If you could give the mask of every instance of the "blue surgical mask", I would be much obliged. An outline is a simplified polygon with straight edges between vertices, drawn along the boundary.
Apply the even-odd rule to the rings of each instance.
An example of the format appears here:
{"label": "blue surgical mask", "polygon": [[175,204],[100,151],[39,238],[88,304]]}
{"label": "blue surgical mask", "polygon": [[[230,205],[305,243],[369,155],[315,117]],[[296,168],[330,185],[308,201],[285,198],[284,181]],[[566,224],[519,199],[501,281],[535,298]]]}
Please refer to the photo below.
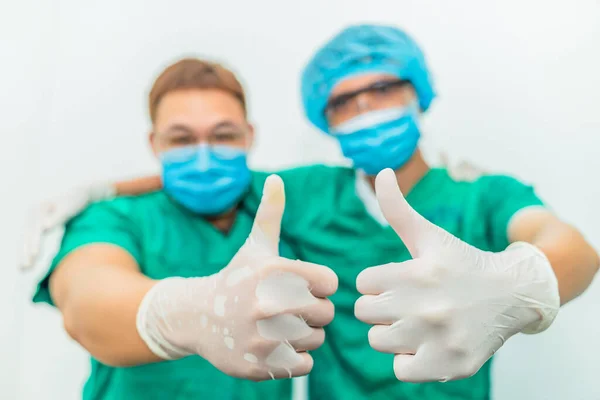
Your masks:
{"label": "blue surgical mask", "polygon": [[403,166],[411,157],[415,153],[420,136],[420,132],[418,124],[418,114],[416,104],[406,107],[397,107],[367,112],[360,115],[331,129],[330,133],[338,139],[344,156],[352,161],[355,168],[363,170],[369,175],[375,175],[384,169],[391,168],[395,170]]}
{"label": "blue surgical mask", "polygon": [[164,190],[175,200],[193,212],[203,215],[218,215],[234,207],[248,189],[251,181],[251,174],[247,165],[246,154],[244,150],[227,146],[210,146],[202,144],[172,150],[162,153],[160,157],[163,169],[163,182]]}

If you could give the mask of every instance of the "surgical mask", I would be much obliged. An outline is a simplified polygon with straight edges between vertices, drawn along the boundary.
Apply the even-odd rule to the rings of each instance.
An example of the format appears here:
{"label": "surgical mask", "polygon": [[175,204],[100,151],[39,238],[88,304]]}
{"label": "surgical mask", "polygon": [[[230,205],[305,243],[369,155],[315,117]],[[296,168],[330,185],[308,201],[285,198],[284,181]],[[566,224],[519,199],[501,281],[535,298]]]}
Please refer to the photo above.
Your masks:
{"label": "surgical mask", "polygon": [[416,103],[406,107],[396,107],[364,113],[331,129],[330,133],[338,139],[344,156],[352,161],[355,168],[365,171],[369,175],[375,175],[384,169],[391,168],[395,170],[401,167],[409,160],[416,150],[420,135],[418,123],[418,109]]}
{"label": "surgical mask", "polygon": [[210,146],[203,144],[195,146],[187,146],[162,153],[160,157],[163,169],[163,182],[164,190],[175,200],[193,212],[203,215],[218,215],[234,207],[248,189],[251,181],[251,174],[247,164],[245,151],[234,147],[226,146]]}

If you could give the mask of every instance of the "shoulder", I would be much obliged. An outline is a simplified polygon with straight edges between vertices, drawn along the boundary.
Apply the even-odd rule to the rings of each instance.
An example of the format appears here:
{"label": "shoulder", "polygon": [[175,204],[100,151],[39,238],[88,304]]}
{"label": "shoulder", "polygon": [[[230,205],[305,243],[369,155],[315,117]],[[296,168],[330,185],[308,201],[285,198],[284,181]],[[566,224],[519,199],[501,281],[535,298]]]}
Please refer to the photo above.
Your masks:
{"label": "shoulder", "polygon": [[532,185],[524,182],[512,176],[500,174],[486,174],[481,176],[473,182],[474,186],[479,188],[489,196],[498,196],[509,195],[515,191],[532,190]]}
{"label": "shoulder", "polygon": [[526,183],[512,176],[500,174],[489,174],[481,177],[473,182],[478,198],[478,202],[481,206],[483,211],[498,225],[498,229],[504,233],[510,219],[519,211],[528,207],[545,207],[544,203],[538,196],[533,187],[530,183]]}
{"label": "shoulder", "polygon": [[107,243],[116,245],[126,250],[141,264],[140,246],[147,236],[147,228],[156,222],[156,216],[162,214],[161,208],[174,207],[163,192],[156,192],[138,196],[122,197],[94,203],[90,205],[81,213],[67,223],[59,254],[58,259],[80,246],[93,243]]}
{"label": "shoulder", "polygon": [[427,181],[427,190],[425,190],[428,194],[444,192],[447,196],[477,209],[483,208],[489,211],[495,211],[507,204],[513,204],[517,206],[540,205],[542,204],[531,185],[511,176],[503,174],[479,174],[471,179],[457,178],[448,170],[444,168],[432,169]]}
{"label": "shoulder", "polygon": [[463,186],[476,189],[478,188],[485,189],[494,188],[498,190],[508,190],[526,187],[530,187],[531,185],[524,183],[513,177],[505,174],[491,173],[481,167],[466,161],[461,161],[457,163],[450,163],[447,159],[444,163],[444,168],[439,169],[445,172],[449,180],[455,183],[468,184]]}
{"label": "shoulder", "polygon": [[118,197],[113,199],[96,202],[89,205],[67,223],[67,227],[89,222],[101,224],[112,221],[116,218],[123,219],[135,219],[135,215],[146,215],[149,209],[167,201],[166,195],[161,191],[135,196]]}
{"label": "shoulder", "polygon": [[469,191],[482,192],[487,195],[494,195],[502,193],[504,191],[518,190],[524,188],[531,188],[531,185],[523,182],[516,178],[509,175],[485,172],[481,169],[466,163],[457,166],[432,169],[432,173],[436,175],[438,181],[443,181],[452,185],[467,188]]}

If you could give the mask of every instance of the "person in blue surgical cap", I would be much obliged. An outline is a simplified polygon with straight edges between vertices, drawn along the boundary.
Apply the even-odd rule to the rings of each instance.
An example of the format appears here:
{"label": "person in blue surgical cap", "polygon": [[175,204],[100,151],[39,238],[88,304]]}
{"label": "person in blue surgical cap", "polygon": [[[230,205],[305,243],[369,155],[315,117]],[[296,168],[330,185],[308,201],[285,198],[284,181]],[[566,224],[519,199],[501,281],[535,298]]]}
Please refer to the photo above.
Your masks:
{"label": "person in blue surgical cap", "polygon": [[[589,285],[600,264],[597,254],[576,229],[565,223],[548,210],[531,187],[507,176],[489,175],[459,179],[444,168],[430,168],[419,151],[420,115],[428,110],[436,94],[423,52],[411,37],[396,27],[380,25],[357,25],[346,28],[324,43],[308,62],[301,77],[301,95],[307,119],[321,131],[338,141],[345,156],[353,162],[353,168],[313,166],[280,172],[286,186],[286,212],[281,233],[301,260],[329,266],[339,277],[339,290],[331,298],[335,306],[336,317],[327,328],[325,345],[313,352],[314,366],[310,376],[310,399],[402,399],[419,400],[490,399],[490,357],[512,336],[519,333],[538,334],[552,324],[560,306],[581,294]],[[247,206],[256,210],[258,199],[247,199]],[[133,184],[126,190],[137,191]]]}
{"label": "person in blue surgical cap", "polygon": [[[419,151],[420,115],[428,110],[437,94],[422,50],[410,36],[396,27],[381,25],[357,25],[346,28],[329,40],[312,56],[301,76],[301,94],[306,116],[313,125],[339,142],[344,156],[351,160],[357,172],[351,180],[331,182],[338,194],[331,219],[322,231],[331,231],[331,247],[343,248],[339,256],[318,257],[309,240],[298,240],[298,256],[331,266],[338,274],[341,288],[333,298],[337,315],[328,330],[327,345],[315,352],[315,366],[311,375],[312,398],[401,399],[488,399],[490,395],[490,363],[485,363],[511,336],[520,332],[533,334],[547,329],[561,305],[577,296],[587,287],[598,268],[598,256],[577,231],[554,216],[529,187],[508,176],[483,176],[472,179],[455,179],[444,169],[430,169]],[[369,346],[380,353],[370,352],[362,342],[368,338]],[[352,203],[352,195],[362,199],[362,204]],[[342,195],[355,186],[355,194]]]}

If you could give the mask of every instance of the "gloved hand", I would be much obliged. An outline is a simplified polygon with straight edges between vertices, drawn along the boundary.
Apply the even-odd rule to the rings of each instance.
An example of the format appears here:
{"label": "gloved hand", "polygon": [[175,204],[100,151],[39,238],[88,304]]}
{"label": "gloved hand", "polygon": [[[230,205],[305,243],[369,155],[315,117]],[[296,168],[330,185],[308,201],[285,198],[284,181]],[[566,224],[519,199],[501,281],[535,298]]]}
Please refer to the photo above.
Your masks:
{"label": "gloved hand", "polygon": [[357,277],[357,288],[362,295],[355,304],[355,315],[361,321],[374,325],[369,332],[369,343],[375,350],[395,354],[393,366],[396,377],[400,380],[409,382],[444,381],[465,378],[475,374],[480,368],[510,337],[519,332],[536,333],[545,330],[556,316],[560,304],[557,280],[549,262],[543,253],[531,244],[514,243],[501,253],[485,252],[471,246],[429,222],[410,207],[399,190],[395,175],[392,170],[384,170],[376,177],[376,193],[383,214],[407,247],[414,259],[400,263],[392,263],[366,269]]}
{"label": "gloved hand", "polygon": [[273,174],[266,180],[261,201],[250,236],[228,265],[217,274],[196,278],[168,278],[158,282],[145,296],[138,310],[137,326],[140,336],[155,354],[164,359],[174,359],[193,354],[199,355],[230,376],[259,380],[306,375],[312,370],[313,360],[306,351],[318,348],[324,341],[324,326],[332,320],[334,313],[333,304],[326,297],[335,293],[338,283],[336,274],[328,267],[278,257],[280,226],[285,204],[283,181]]}
{"label": "gloved hand", "polygon": [[111,198],[115,196],[116,192],[113,185],[105,183],[100,183],[85,187],[74,189],[67,192],[53,199],[43,202],[30,216],[30,221],[26,229],[23,248],[19,264],[21,269],[30,269],[35,265],[44,240],[46,236],[53,228],[63,225],[70,219],[82,211],[85,207],[91,203]]}

